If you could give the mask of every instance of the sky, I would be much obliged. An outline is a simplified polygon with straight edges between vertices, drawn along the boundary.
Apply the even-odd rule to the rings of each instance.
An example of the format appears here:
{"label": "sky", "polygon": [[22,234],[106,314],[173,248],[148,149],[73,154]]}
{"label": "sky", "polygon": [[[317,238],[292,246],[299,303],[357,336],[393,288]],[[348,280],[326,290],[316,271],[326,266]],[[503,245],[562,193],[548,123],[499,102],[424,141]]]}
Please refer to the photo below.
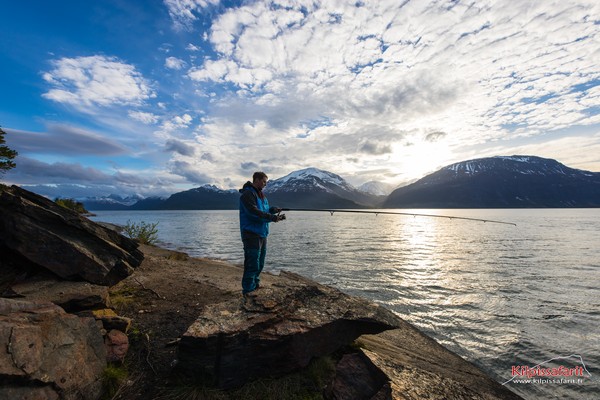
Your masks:
{"label": "sky", "polygon": [[552,158],[574,168],[600,172],[600,2],[583,0],[493,1],[358,0],[238,1],[202,0],[113,0],[93,1],[1,0],[0,25],[0,123],[8,146],[18,151],[17,167],[0,177],[5,183],[16,184],[49,197],[76,197],[117,195],[163,196],[209,183],[225,189],[241,187],[257,169],[266,172],[272,180],[299,169],[314,167],[339,174],[355,186],[373,180],[396,186],[407,184],[449,164],[476,158],[519,154]]}

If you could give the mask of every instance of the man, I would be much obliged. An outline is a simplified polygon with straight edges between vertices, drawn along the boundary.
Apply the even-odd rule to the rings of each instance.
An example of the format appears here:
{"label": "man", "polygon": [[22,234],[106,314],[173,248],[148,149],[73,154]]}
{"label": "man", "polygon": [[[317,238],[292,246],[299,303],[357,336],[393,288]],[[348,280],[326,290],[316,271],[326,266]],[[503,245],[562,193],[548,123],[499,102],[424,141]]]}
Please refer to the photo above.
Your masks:
{"label": "man", "polygon": [[267,238],[269,231],[269,222],[278,222],[285,219],[285,215],[280,215],[281,209],[274,207],[269,207],[268,201],[263,192],[263,190],[267,184],[268,178],[264,172],[255,172],[253,175],[253,182],[248,181],[239,191],[241,194],[239,208],[241,237],[243,242],[244,250],[244,271],[242,281],[242,293],[245,295],[254,291],[259,287],[260,279],[260,274],[263,270],[267,248]]}

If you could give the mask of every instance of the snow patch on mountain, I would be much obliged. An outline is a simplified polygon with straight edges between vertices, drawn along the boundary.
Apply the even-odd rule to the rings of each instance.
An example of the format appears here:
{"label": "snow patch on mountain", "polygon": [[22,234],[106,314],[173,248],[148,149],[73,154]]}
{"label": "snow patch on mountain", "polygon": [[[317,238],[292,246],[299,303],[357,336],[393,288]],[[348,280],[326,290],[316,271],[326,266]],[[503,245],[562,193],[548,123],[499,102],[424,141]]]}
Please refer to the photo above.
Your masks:
{"label": "snow patch on mountain", "polygon": [[238,191],[235,189],[222,189],[214,185],[210,184],[204,184],[197,188],[191,190],[198,191],[206,191],[218,193],[233,193]]}
{"label": "snow patch on mountain", "polygon": [[93,197],[79,198],[75,200],[85,203],[113,204],[117,204],[121,205],[130,206],[134,204],[140,200],[144,199],[144,196],[137,194],[125,197],[120,196],[115,194],[109,194],[111,195],[100,197]]}

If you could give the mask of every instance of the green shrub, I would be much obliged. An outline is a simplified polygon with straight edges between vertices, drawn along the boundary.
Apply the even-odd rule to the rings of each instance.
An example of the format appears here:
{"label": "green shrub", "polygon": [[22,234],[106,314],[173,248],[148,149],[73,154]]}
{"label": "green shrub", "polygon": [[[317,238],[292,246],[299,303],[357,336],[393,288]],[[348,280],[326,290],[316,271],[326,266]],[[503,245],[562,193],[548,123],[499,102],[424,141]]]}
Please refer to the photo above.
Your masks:
{"label": "green shrub", "polygon": [[131,222],[129,219],[123,230],[126,236],[135,240],[143,244],[155,244],[158,238],[158,231],[157,227],[159,222],[153,223],[147,223],[143,221],[137,223]]}
{"label": "green shrub", "polygon": [[55,203],[63,207],[74,211],[80,214],[87,214],[88,212],[89,211],[85,209],[84,204],[73,199],[67,198],[55,198]]}

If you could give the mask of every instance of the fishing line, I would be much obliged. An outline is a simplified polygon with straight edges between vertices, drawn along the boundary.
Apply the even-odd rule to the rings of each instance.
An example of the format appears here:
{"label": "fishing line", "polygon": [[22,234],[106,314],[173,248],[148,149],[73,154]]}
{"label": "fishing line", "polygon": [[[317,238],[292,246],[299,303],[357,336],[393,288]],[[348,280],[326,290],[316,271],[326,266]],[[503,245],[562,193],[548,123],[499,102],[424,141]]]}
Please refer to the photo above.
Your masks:
{"label": "fishing line", "polygon": [[404,215],[416,217],[418,216],[423,217],[433,217],[453,219],[476,221],[510,225],[517,226],[515,223],[508,222],[495,220],[474,218],[432,214],[412,213],[403,212],[381,211],[352,210],[336,209],[317,209],[295,208],[282,208],[281,211],[307,211],[324,212],[328,212],[332,215],[337,212],[340,213],[352,213],[373,214],[377,215],[381,214],[392,215]]}

